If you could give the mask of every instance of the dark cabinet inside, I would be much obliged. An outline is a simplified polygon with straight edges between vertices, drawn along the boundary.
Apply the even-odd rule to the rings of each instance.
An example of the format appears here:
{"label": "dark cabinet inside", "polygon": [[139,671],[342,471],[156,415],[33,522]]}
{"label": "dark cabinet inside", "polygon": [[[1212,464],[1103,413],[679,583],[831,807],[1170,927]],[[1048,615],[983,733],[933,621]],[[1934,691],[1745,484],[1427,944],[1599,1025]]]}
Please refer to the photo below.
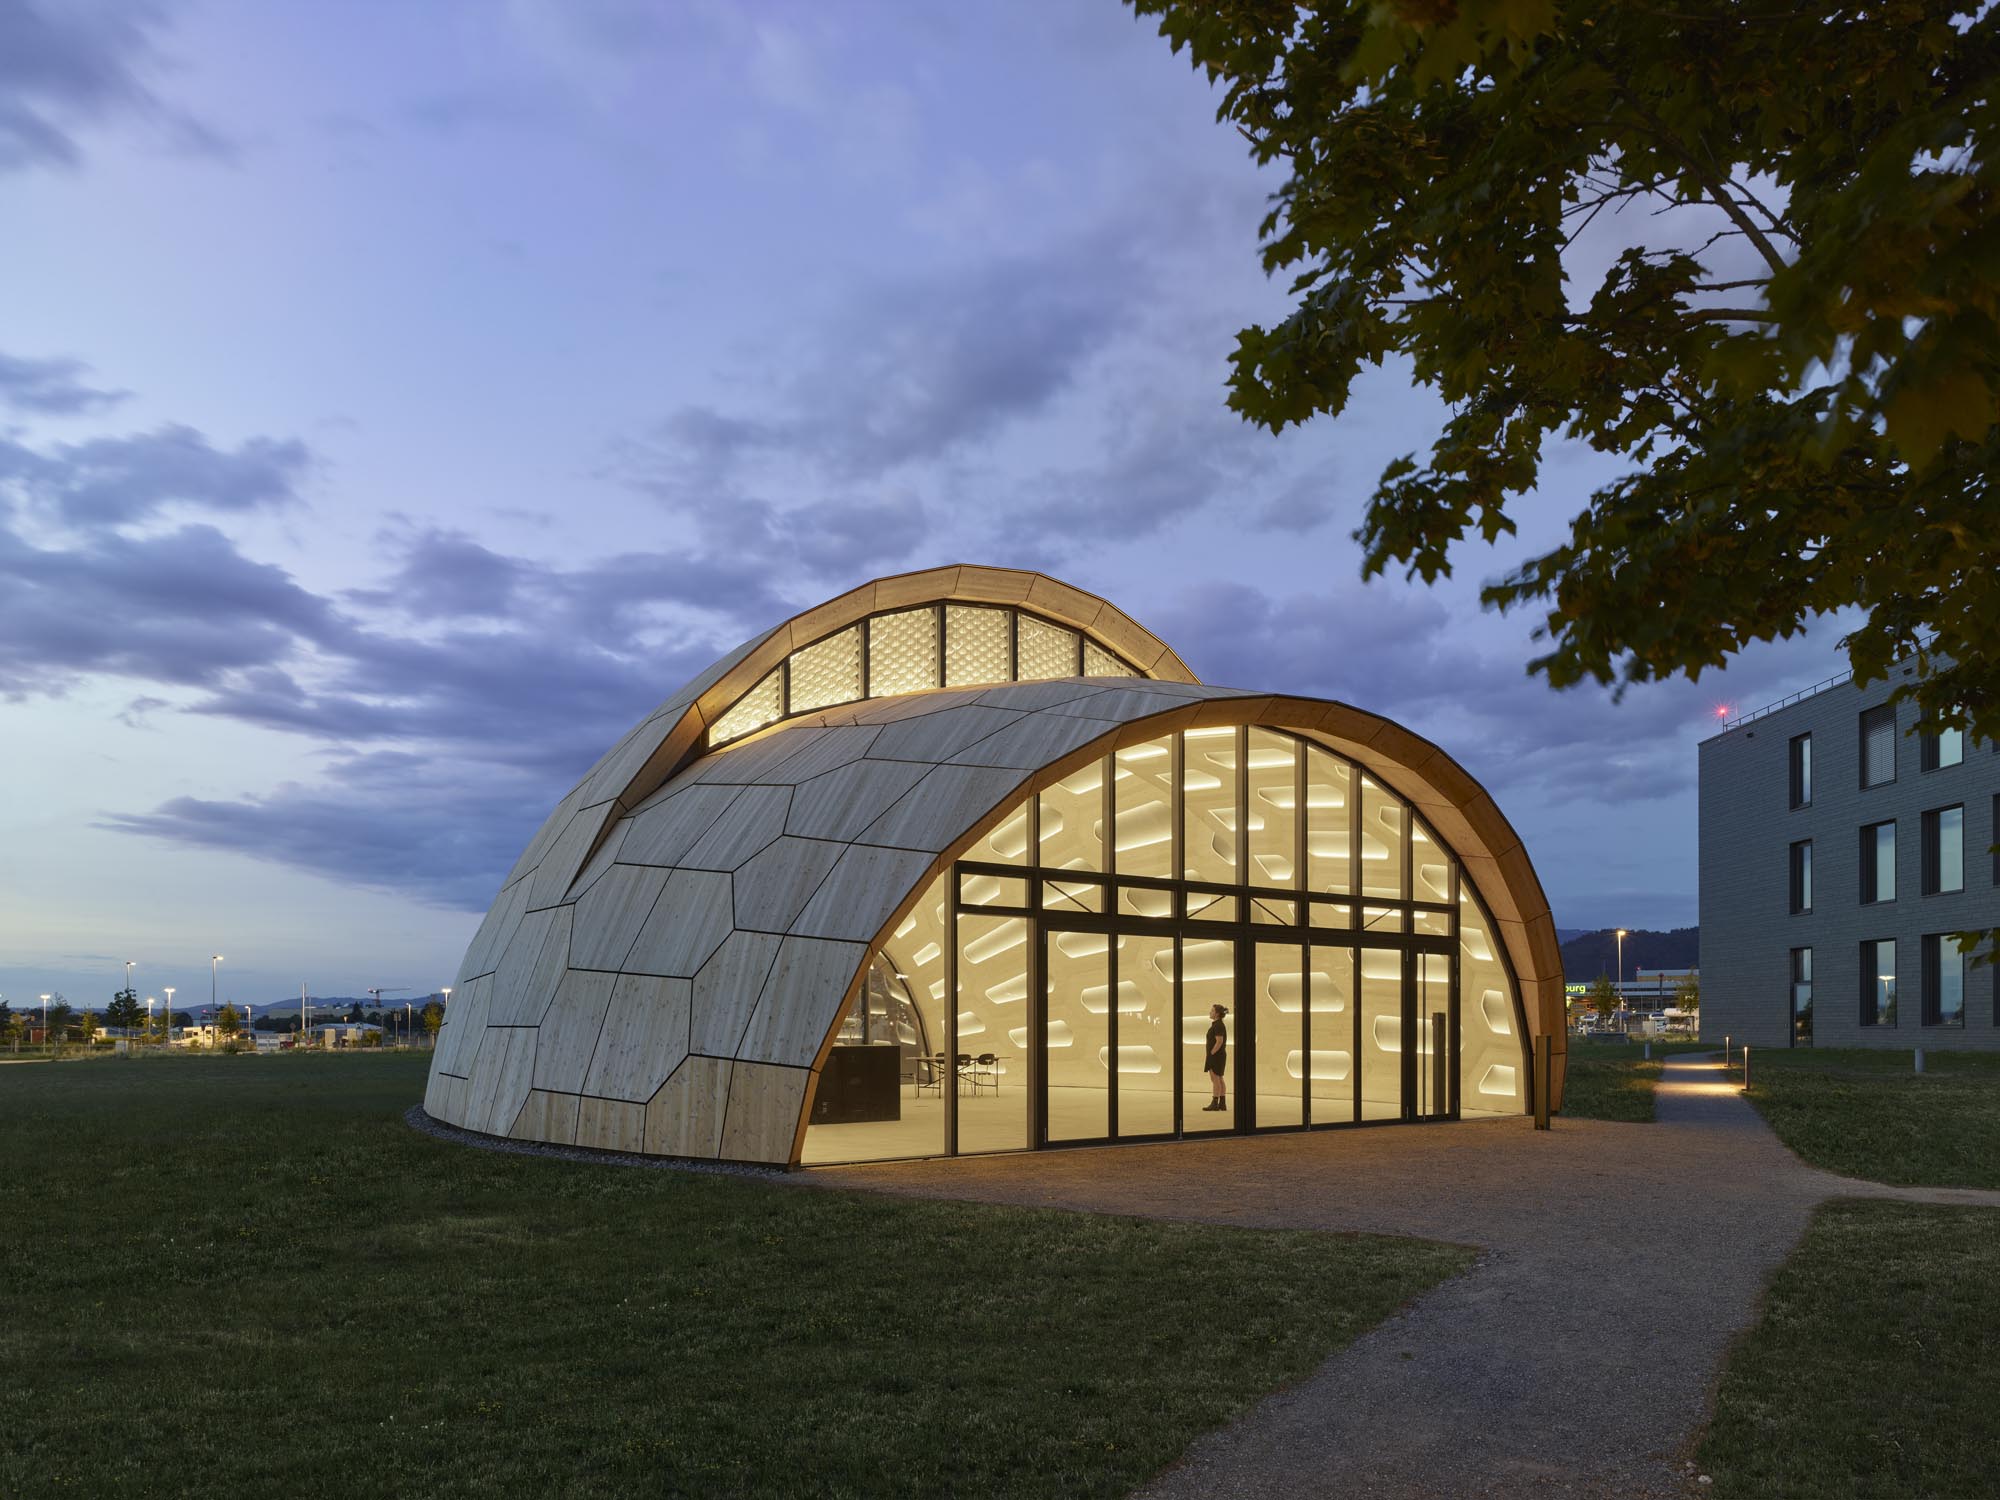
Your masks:
{"label": "dark cabinet inside", "polygon": [[891,1045],[836,1045],[829,1051],[815,1097],[811,1119],[815,1125],[900,1120],[901,1046]]}

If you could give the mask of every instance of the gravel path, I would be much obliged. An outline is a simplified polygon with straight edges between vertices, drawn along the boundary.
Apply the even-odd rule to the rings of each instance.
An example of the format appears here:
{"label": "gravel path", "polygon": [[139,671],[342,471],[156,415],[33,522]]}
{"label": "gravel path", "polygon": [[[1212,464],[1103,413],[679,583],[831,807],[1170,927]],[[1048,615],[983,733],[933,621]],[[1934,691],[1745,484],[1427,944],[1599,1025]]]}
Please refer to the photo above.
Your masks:
{"label": "gravel path", "polygon": [[1753,1321],[1766,1279],[1800,1239],[1813,1207],[1832,1195],[2000,1205],[2000,1193],[1863,1184],[1803,1166],[1764,1125],[1716,1059],[1667,1060],[1653,1126],[1563,1119],[1541,1134],[1525,1119],[818,1169],[801,1176],[822,1185],[1239,1224],[1404,1234],[1477,1245],[1485,1252],[1470,1272],[1441,1286],[1227,1428],[1200,1439],[1143,1493],[1147,1497],[1419,1497],[1616,1496],[1622,1500],[1703,1494],[1686,1459],[1730,1337]]}

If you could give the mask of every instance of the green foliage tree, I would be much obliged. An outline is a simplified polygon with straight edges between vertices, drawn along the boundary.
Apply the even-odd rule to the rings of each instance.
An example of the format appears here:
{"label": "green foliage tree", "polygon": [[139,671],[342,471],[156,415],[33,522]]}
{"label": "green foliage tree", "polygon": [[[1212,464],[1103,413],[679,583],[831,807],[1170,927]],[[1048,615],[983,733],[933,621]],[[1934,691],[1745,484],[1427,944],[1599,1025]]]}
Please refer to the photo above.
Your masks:
{"label": "green foliage tree", "polygon": [[1690,974],[1681,979],[1675,989],[1675,1006],[1682,1011],[1697,1011],[1700,1004],[1700,987],[1698,975]]}
{"label": "green foliage tree", "polygon": [[110,1026],[136,1029],[144,1023],[145,1012],[134,990],[128,987],[115,993],[105,1011],[105,1023]]}
{"label": "green foliage tree", "polygon": [[351,1024],[360,1024],[364,1019],[363,1008],[357,1000],[350,1005],[347,1017],[347,1021]]}
{"label": "green foliage tree", "polygon": [[219,1035],[226,1037],[234,1037],[242,1028],[242,1017],[233,1005],[226,1002],[217,1019],[217,1030]]}
{"label": "green foliage tree", "polygon": [[420,1015],[422,1027],[433,1043],[443,1023],[445,1014],[443,1005],[436,1001],[430,1001],[423,1006]]}
{"label": "green foliage tree", "polygon": [[1618,1009],[1618,998],[1616,990],[1608,976],[1600,975],[1591,987],[1590,994],[1590,1003],[1593,1010],[1600,1019],[1608,1020]]}
{"label": "green foliage tree", "polygon": [[72,1007],[58,995],[54,997],[46,1009],[47,1027],[50,1038],[68,1038],[74,1022],[74,1012]]}
{"label": "green foliage tree", "polygon": [[[2000,534],[1994,476],[2000,473],[2000,285],[1993,252],[2000,173],[2000,8],[1943,0],[1745,6],[1717,0],[1356,0],[1305,7],[1274,0],[1130,0],[1225,91],[1218,114],[1286,175],[1260,233],[1265,270],[1289,273],[1296,306],[1280,324],[1243,330],[1231,362],[1230,405],[1272,431],[1345,408],[1362,367],[1403,361],[1450,409],[1426,456],[1402,456],[1383,472],[1358,531],[1365,577],[1396,567],[1428,581],[1449,573],[1456,544],[1514,531],[1508,505],[1537,486],[1548,440],[1563,435],[1630,461],[1628,471],[1590,494],[1562,542],[1484,589],[1489,606],[1535,608],[1547,650],[1528,664],[1553,684],[1641,682],[1718,667],[1749,642],[1794,634],[1816,615],[1858,609],[1845,647],[1864,682],[1908,656],[1916,674],[1898,687],[1932,719],[2000,740]],[[1585,274],[1578,235],[1615,220],[1629,246]]]}
{"label": "green foliage tree", "polygon": [[96,1013],[87,1009],[76,1024],[73,1031],[74,1039],[87,1043],[93,1042],[101,1031]]}

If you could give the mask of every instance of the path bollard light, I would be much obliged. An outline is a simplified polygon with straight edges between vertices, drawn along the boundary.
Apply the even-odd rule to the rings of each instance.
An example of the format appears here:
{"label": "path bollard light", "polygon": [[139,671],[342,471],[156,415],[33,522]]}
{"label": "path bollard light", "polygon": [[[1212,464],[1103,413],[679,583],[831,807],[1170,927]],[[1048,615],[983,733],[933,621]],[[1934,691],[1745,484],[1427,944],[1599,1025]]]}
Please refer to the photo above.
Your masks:
{"label": "path bollard light", "polygon": [[1731,1039],[1729,1035],[1725,1033],[1725,1067],[1730,1063],[1730,1051]]}
{"label": "path bollard light", "polygon": [[1750,1083],[1750,1047],[1747,1043],[1742,1052],[1743,1076],[1742,1091],[1747,1093]]}

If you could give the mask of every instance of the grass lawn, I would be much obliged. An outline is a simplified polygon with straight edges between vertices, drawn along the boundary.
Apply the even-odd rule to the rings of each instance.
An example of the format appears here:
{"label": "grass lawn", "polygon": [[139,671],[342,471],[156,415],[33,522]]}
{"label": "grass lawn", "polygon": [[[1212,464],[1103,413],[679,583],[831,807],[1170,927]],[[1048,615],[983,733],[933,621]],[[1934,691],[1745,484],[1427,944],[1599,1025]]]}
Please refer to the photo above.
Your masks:
{"label": "grass lawn", "polygon": [[1823,1497],[1992,1496],[2000,1469],[2000,1423],[1992,1403],[2000,1372],[2000,1209],[1968,1209],[1881,1202],[1836,1202],[1820,1208],[1803,1243],[1774,1278],[1761,1322],[1734,1347],[1719,1384],[1716,1415],[1697,1456],[1718,1500],[1819,1500]]}
{"label": "grass lawn", "polygon": [[1466,1248],[1376,1237],[1253,1231],[860,1195],[738,1178],[587,1165],[454,1147],[408,1130],[400,1115],[422,1090],[424,1054],[101,1060],[0,1068],[0,1212],[10,1284],[0,1348],[0,1495],[168,1495],[1120,1495],[1173,1460],[1194,1436],[1233,1417],[1470,1260]]}
{"label": "grass lawn", "polygon": [[1651,1040],[1653,1060],[1645,1060],[1645,1040],[1604,1040],[1574,1037],[1570,1039],[1561,1116],[1631,1122],[1652,1122],[1655,1117],[1654,1088],[1661,1075],[1661,1059],[1673,1053],[1717,1050],[1711,1043]]}
{"label": "grass lawn", "polygon": [[1926,1074],[1915,1075],[1910,1052],[1857,1049],[1753,1049],[1749,1098],[1786,1145],[1811,1164],[1847,1175],[1896,1184],[2000,1188],[2000,1054],[1926,1052]]}

